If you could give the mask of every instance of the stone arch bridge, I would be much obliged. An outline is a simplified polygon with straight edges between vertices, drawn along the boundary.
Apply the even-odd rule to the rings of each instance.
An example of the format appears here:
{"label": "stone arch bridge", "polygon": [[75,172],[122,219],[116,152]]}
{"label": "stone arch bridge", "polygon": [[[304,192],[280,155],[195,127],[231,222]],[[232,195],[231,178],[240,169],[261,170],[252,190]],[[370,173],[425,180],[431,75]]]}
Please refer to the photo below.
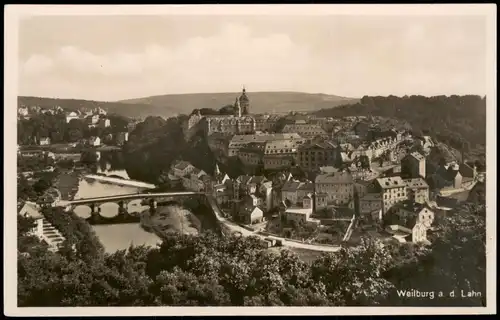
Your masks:
{"label": "stone arch bridge", "polygon": [[[152,210],[156,209],[159,203],[179,203],[180,198],[193,198],[205,204],[213,210],[216,218],[218,213],[215,213],[214,204],[216,207],[216,202],[208,200],[209,196],[204,193],[196,192],[166,192],[162,193],[140,193],[89,198],[79,199],[68,201],[59,201],[54,204],[55,207],[63,207],[67,211],[85,211],[90,214],[86,220],[92,224],[107,224],[140,222],[140,213],[147,209]],[[103,207],[111,205],[117,213],[111,217],[106,217],[101,214]]]}

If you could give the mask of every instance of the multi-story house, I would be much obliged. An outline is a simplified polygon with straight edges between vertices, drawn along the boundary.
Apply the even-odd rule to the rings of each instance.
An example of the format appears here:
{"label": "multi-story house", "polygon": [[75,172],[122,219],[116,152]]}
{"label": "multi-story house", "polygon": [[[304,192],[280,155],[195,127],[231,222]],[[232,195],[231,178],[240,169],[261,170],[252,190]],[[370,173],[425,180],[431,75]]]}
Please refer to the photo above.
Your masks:
{"label": "multi-story house", "polygon": [[233,156],[237,156],[240,149],[251,143],[265,143],[269,141],[278,140],[303,140],[299,135],[295,133],[289,134],[267,134],[263,134],[245,135],[234,135],[231,139],[229,143],[228,150],[228,156],[232,157]]}
{"label": "multi-story house", "polygon": [[387,218],[391,224],[398,223],[404,223],[404,221],[408,219],[413,220],[412,223],[419,223],[423,224],[426,228],[430,228],[435,220],[435,214],[431,208],[426,204],[416,203],[412,201],[407,200],[394,205],[390,210]]}
{"label": "multi-story house", "polygon": [[180,178],[181,178],[189,174],[195,170],[195,167],[188,162],[186,161],[177,161],[172,167],[172,172],[175,177]]}
{"label": "multi-story house", "polygon": [[370,181],[355,179],[354,185],[354,189],[355,193],[359,199],[360,199],[369,193],[369,186],[373,184],[373,180]]}
{"label": "multi-story house", "polygon": [[331,142],[325,141],[324,142],[310,143],[306,143],[299,147],[298,151],[297,164],[303,169],[309,171],[316,171],[320,170],[320,167],[329,166],[338,166],[341,160],[340,157],[340,148],[335,144]]}
{"label": "multi-story house", "polygon": [[315,182],[315,188],[317,193],[327,193],[327,200],[329,204],[338,205],[347,205],[351,203],[354,198],[354,181],[352,175],[348,172],[338,172],[334,173],[326,174],[321,174],[316,177]]}
{"label": "multi-story house", "polygon": [[374,182],[370,191],[374,191],[379,193],[382,198],[382,213],[385,214],[394,204],[398,203],[407,199],[406,184],[401,177],[397,176],[393,176],[391,177],[377,178]]}
{"label": "multi-story house", "polygon": [[306,196],[314,193],[314,184],[309,181],[300,181],[290,180],[285,182],[281,188],[281,201],[289,201],[293,205],[302,204],[303,198]]}
{"label": "multi-story house", "polygon": [[298,204],[301,199],[298,194],[298,190],[300,185],[302,185],[300,181],[289,180],[291,181],[285,181],[281,188],[281,201],[285,201],[287,200],[292,204]]}
{"label": "multi-story house", "polygon": [[286,124],[282,130],[282,133],[298,133],[302,138],[310,139],[316,137],[325,137],[323,138],[329,137],[327,133],[321,126],[317,124],[303,123],[297,123],[292,124]]}
{"label": "multi-story house", "polygon": [[425,156],[416,151],[408,154],[401,160],[401,168],[402,176],[406,178],[416,178],[420,177],[426,179],[426,163]]}
{"label": "multi-story house", "polygon": [[392,208],[390,210],[384,221],[386,225],[389,225],[388,230],[389,232],[394,231],[398,231],[404,234],[410,235],[411,242],[416,243],[428,243],[427,236],[427,231],[431,228],[435,218],[435,215],[433,211],[429,206],[415,203],[410,201],[406,201],[397,204]]}
{"label": "multi-story house", "polygon": [[265,132],[269,132],[273,131],[276,124],[280,116],[264,114],[262,115],[256,115],[254,116],[255,122],[255,129],[256,131]]}
{"label": "multi-story house", "polygon": [[182,178],[182,183],[185,188],[192,191],[197,192],[205,192],[212,191],[210,187],[212,181],[208,175],[204,171],[197,168],[194,168],[190,173]]}
{"label": "multi-story house", "polygon": [[411,179],[403,179],[406,184],[407,191],[407,195],[408,199],[414,202],[423,204],[429,201],[429,187],[425,180],[421,178],[415,178]]}
{"label": "multi-story house", "polygon": [[264,169],[269,170],[278,170],[288,168],[294,165],[295,161],[295,160],[294,156],[290,155],[264,155],[263,157],[263,161]]}
{"label": "multi-story house", "polygon": [[286,168],[292,166],[296,160],[298,149],[304,142],[305,144],[305,139],[287,139],[273,140],[267,141],[264,149],[264,153],[263,160],[265,169],[277,169]]}
{"label": "multi-story house", "polygon": [[261,208],[257,206],[247,205],[243,205],[240,209],[238,213],[239,219],[244,223],[249,225],[259,223],[263,221],[264,221],[264,217],[263,212]]}
{"label": "multi-story house", "polygon": [[219,181],[216,181],[212,190],[214,196],[218,204],[223,205],[228,205],[233,199],[234,195],[233,188],[233,182],[229,177],[225,178]]}
{"label": "multi-story house", "polygon": [[263,160],[265,144],[263,143],[249,143],[244,147],[239,150],[238,155],[240,160],[247,170],[253,173],[256,167],[263,163]]}
{"label": "multi-story house", "polygon": [[272,181],[265,181],[260,184],[259,191],[259,193],[262,199],[264,200],[263,207],[267,211],[271,210],[273,207],[273,198],[272,200],[273,194],[273,185]]}
{"label": "multi-story house", "polygon": [[377,193],[368,193],[359,198],[359,211],[360,215],[373,215],[374,212],[376,216],[380,218],[378,213],[382,210],[383,202],[381,194]]}
{"label": "multi-story house", "polygon": [[302,199],[307,196],[310,195],[314,194],[315,188],[315,186],[313,182],[309,181],[302,181],[298,188],[297,193],[297,197],[299,200]]}
{"label": "multi-story house", "polygon": [[241,175],[235,179],[233,184],[234,190],[234,199],[241,199],[243,196],[253,194],[260,194],[261,188],[263,184],[269,181],[263,176],[259,176]]}

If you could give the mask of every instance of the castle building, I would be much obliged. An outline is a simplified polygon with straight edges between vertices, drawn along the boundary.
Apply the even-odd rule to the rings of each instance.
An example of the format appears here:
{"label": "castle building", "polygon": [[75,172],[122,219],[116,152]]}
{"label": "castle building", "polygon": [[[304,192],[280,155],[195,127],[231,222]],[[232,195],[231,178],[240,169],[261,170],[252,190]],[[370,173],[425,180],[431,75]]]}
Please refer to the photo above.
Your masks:
{"label": "castle building", "polygon": [[236,100],[234,104],[235,115],[211,115],[209,116],[201,115],[199,111],[193,114],[189,117],[185,131],[187,136],[190,137],[196,132],[202,130],[205,134],[209,135],[216,132],[230,135],[239,134],[250,134],[256,132],[256,122],[255,118],[249,115],[249,108],[250,110],[249,100],[243,87],[243,92]]}

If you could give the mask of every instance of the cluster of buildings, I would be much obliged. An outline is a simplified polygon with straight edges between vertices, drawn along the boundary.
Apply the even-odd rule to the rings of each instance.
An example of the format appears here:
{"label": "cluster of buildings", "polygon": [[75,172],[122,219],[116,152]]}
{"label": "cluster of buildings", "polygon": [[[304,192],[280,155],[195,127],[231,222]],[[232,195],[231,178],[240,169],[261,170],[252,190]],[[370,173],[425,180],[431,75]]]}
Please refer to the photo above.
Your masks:
{"label": "cluster of buildings", "polygon": [[18,120],[25,119],[30,119],[32,115],[41,114],[48,114],[53,115],[57,114],[62,113],[64,112],[63,108],[59,106],[54,106],[50,108],[44,108],[40,106],[35,105],[31,106],[21,105],[17,110],[17,116]]}
{"label": "cluster of buildings", "polygon": [[[103,129],[111,127],[111,121],[107,116],[107,111],[99,107],[93,109],[87,110],[66,111],[59,106],[48,109],[43,109],[37,106],[29,107],[21,106],[23,107],[18,108],[18,115],[29,119],[29,115],[37,113],[50,113],[51,115],[64,114],[66,123],[68,124],[74,120],[83,122],[89,130],[95,128],[99,128]],[[129,130],[116,133],[108,133],[102,136],[92,136],[86,139],[82,139],[79,143],[84,145],[97,147],[102,145],[104,143],[112,143],[118,145],[122,145],[128,141]],[[44,146],[52,144],[50,137],[35,137],[35,142],[40,145]]]}
{"label": "cluster of buildings", "polygon": [[[409,131],[376,125],[384,120],[371,117],[346,117],[341,119],[321,118],[306,116],[299,119],[287,119],[281,129],[275,130],[277,121],[284,118],[249,114],[249,100],[244,90],[234,105],[239,114],[231,116],[205,116],[192,114],[188,128],[199,126],[208,137],[209,146],[220,163],[231,157],[239,159],[247,174],[233,179],[217,171],[215,176],[183,173],[184,185],[201,189],[213,194],[222,207],[228,208],[239,221],[250,224],[262,222],[267,214],[279,208],[287,219],[317,224],[323,223],[317,212],[328,210],[339,212],[344,209],[370,221],[383,225],[386,231],[399,241],[427,242],[427,231],[432,230],[435,216],[451,209],[450,195],[470,190],[478,180],[479,174],[473,165],[451,161],[434,168],[427,162],[427,157],[436,144],[429,136],[413,138]],[[306,175],[308,179],[295,179],[289,172],[289,168],[299,168],[312,175]],[[279,173],[270,179],[270,172]],[[180,164],[188,168],[189,164]]]}

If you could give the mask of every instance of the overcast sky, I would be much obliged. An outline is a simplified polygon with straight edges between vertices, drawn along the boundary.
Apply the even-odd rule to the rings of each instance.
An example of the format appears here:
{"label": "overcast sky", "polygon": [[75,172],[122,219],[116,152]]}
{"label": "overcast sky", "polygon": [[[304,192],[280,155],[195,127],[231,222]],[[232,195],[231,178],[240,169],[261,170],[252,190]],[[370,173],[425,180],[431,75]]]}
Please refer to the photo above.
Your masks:
{"label": "overcast sky", "polygon": [[332,94],[350,97],[360,97],[364,95],[389,95],[486,94],[486,21],[484,17],[474,16],[264,16],[99,16],[47,17],[25,18],[19,26],[19,86],[21,95],[102,100],[107,101],[175,93],[216,92],[235,92],[245,85],[249,91],[295,91]]}

